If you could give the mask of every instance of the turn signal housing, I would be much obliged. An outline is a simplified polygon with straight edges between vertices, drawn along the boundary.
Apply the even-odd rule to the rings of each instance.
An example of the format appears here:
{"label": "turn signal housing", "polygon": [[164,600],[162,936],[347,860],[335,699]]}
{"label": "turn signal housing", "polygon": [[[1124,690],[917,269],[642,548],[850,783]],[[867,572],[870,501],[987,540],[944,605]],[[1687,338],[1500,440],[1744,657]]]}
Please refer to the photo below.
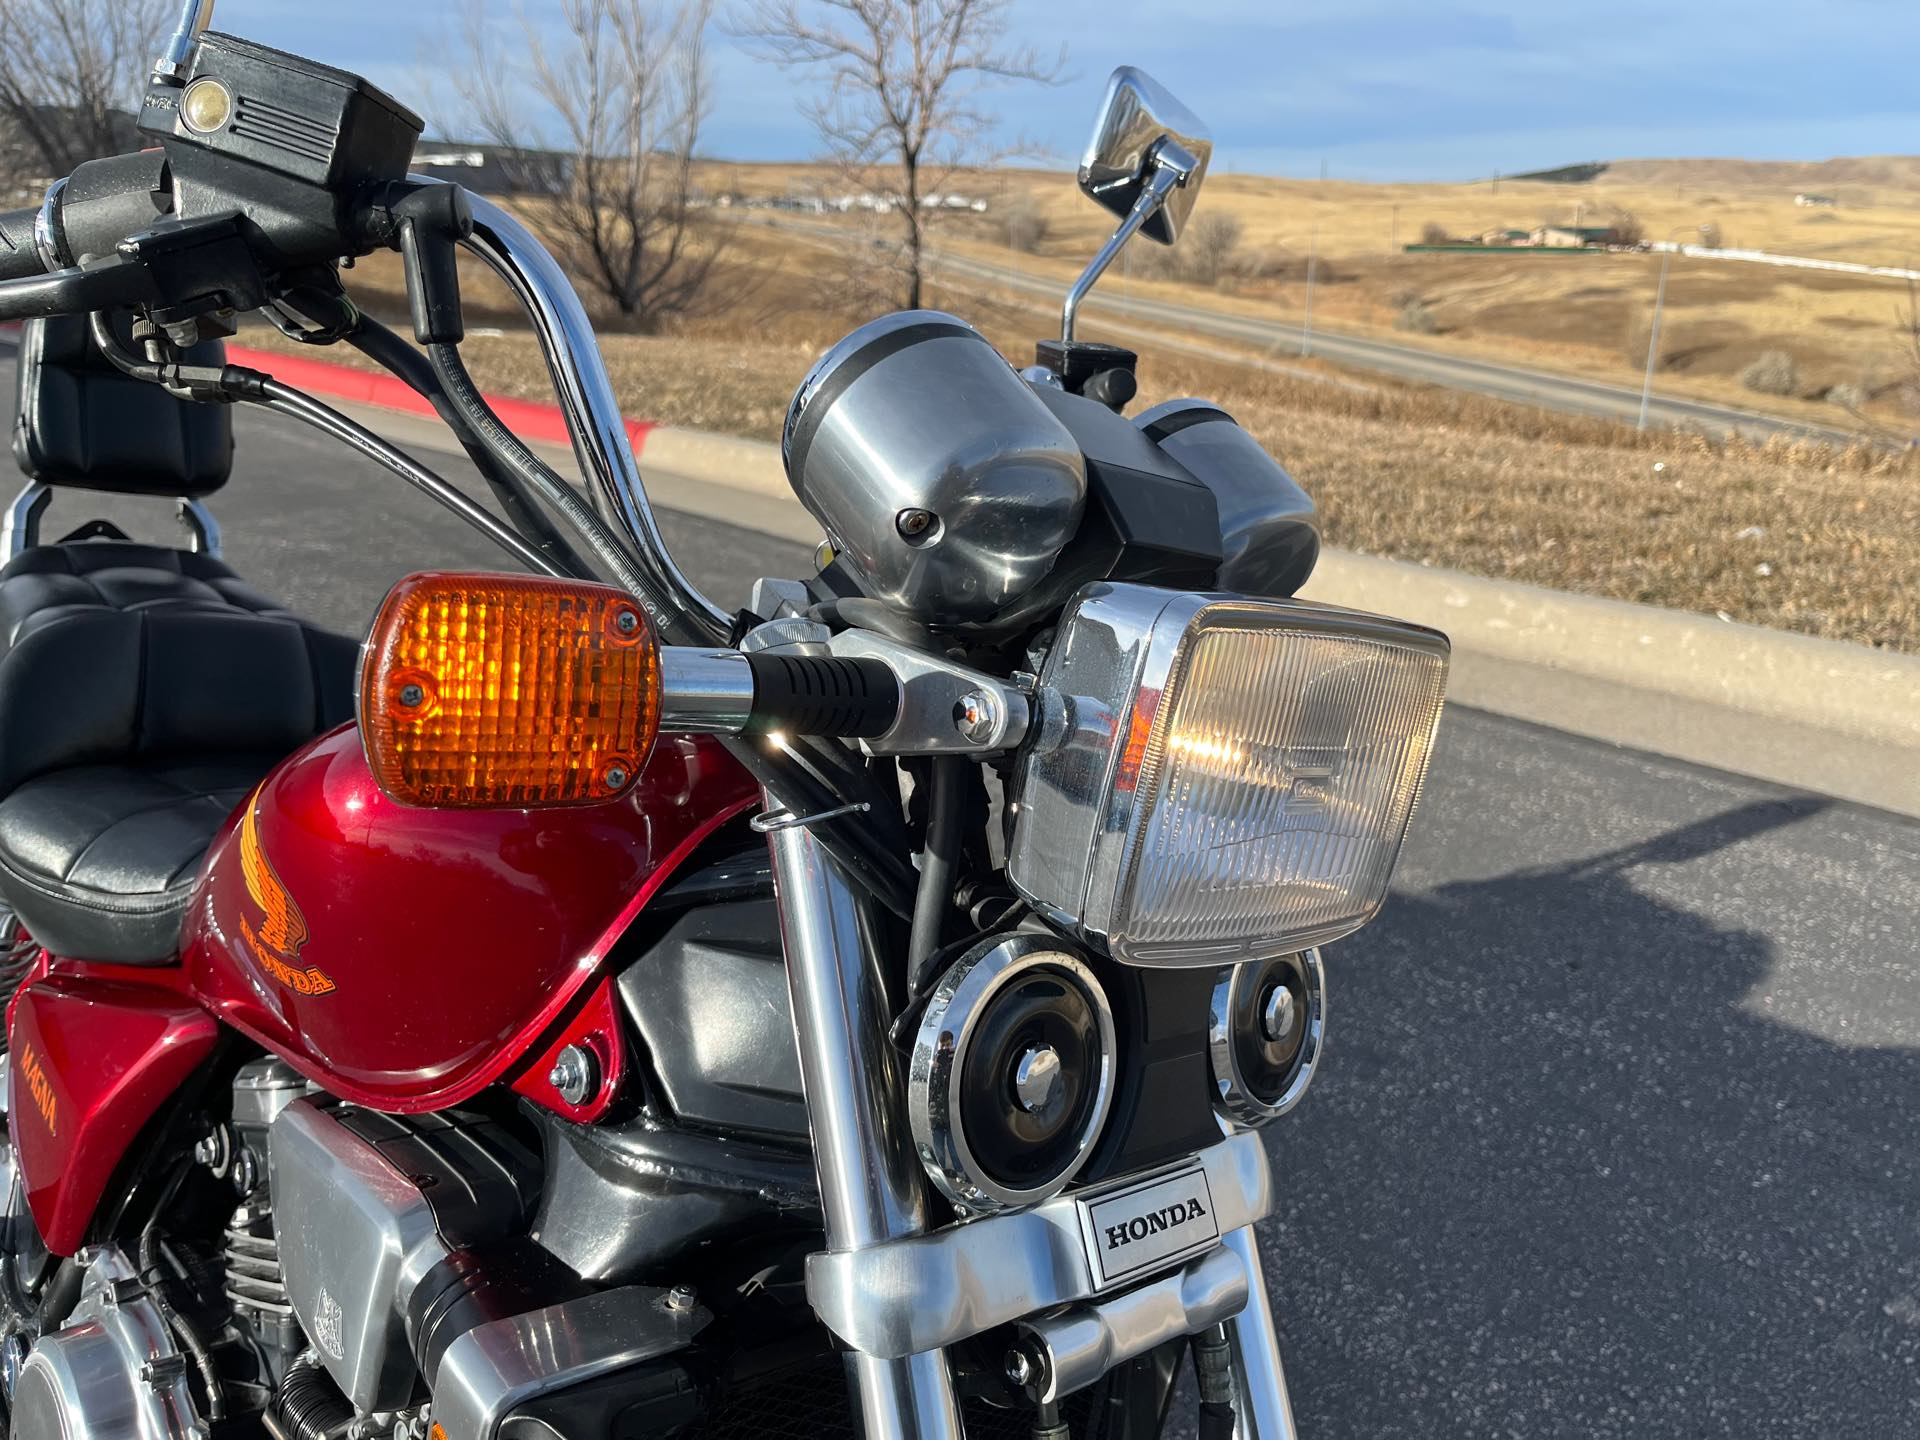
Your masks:
{"label": "turn signal housing", "polygon": [[407,577],[390,592],[375,619],[361,663],[359,714],[365,751],[376,782],[395,801],[425,807],[526,807],[605,802],[632,787],[658,733],[661,665],[656,640],[638,601],[613,587],[546,578],[477,573],[429,572]]}

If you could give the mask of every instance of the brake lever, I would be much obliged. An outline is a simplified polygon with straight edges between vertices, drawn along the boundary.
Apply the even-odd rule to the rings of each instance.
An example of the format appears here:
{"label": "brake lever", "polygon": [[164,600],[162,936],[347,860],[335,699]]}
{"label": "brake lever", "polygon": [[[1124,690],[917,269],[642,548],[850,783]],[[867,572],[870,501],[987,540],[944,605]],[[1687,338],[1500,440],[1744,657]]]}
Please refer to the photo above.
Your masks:
{"label": "brake lever", "polygon": [[0,282],[0,320],[22,320],[149,304],[159,298],[152,275],[139,261],[117,257],[31,277]]}

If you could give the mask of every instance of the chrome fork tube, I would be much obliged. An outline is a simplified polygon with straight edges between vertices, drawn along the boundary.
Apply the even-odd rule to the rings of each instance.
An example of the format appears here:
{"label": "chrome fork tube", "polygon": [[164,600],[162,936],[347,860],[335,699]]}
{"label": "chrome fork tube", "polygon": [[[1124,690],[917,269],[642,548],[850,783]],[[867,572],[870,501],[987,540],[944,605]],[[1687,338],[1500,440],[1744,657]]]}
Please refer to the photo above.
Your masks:
{"label": "chrome fork tube", "polygon": [[[769,838],[804,1096],[807,1104],[829,1250],[846,1251],[921,1233],[928,1223],[924,1188],[900,1110],[899,1064],[887,1039],[888,1016],[870,905],[804,824],[772,831]],[[945,1353],[934,1350],[894,1361],[850,1351],[847,1369],[868,1440],[960,1440],[962,1429]],[[769,812],[788,808],[771,790],[765,796]]]}
{"label": "chrome fork tube", "polygon": [[1233,1364],[1236,1440],[1297,1440],[1287,1389],[1276,1327],[1253,1228],[1247,1227],[1228,1232],[1222,1243],[1236,1253],[1245,1264],[1249,1286],[1248,1302],[1241,1313],[1226,1323]]}
{"label": "chrome fork tube", "polygon": [[714,642],[725,640],[732,617],[704,596],[674,563],[660,531],[632,452],[630,438],[587,313],[557,262],[530,230],[505,209],[479,195],[468,194],[474,229],[465,244],[507,283],[529,312],[596,508],[628,539],[637,559],[671,592]]}

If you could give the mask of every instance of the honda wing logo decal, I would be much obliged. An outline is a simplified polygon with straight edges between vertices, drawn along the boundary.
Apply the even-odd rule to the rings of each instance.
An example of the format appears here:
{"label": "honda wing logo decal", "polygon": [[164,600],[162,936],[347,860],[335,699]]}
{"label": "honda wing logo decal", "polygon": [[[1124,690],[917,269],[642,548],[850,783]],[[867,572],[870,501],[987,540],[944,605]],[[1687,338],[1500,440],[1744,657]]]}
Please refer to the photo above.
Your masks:
{"label": "honda wing logo decal", "polygon": [[257,792],[245,808],[240,839],[241,868],[249,898],[261,914],[257,924],[248,916],[241,917],[241,935],[254,959],[271,978],[302,996],[321,996],[333,992],[336,986],[319,967],[298,965],[299,952],[310,937],[303,914],[265,854],[257,833]]}

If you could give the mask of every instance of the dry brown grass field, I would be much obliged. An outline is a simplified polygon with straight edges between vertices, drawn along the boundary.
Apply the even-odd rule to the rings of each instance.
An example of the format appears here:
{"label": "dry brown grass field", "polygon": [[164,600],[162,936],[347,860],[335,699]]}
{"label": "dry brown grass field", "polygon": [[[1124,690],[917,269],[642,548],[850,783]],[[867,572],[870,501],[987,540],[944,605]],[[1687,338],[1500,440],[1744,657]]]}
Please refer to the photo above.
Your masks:
{"label": "dry brown grass field", "polygon": [[[1920,651],[1920,460],[1871,448],[1722,444],[1667,432],[1650,433],[1449,392],[1384,382],[1359,390],[1146,347],[1139,407],[1179,394],[1217,399],[1284,461],[1322,506],[1328,543],[1380,555],[1908,651]],[[602,343],[627,412],[660,421],[773,441],[793,389],[816,354],[868,314],[841,298],[815,247],[792,247],[770,231],[740,228],[715,293],[733,302],[667,336],[604,333]],[[545,368],[496,284],[478,274],[467,282],[476,325],[499,324],[503,333],[473,335],[466,348],[481,383],[498,392],[548,399]],[[930,302],[969,316],[1012,358],[1024,363],[1046,322],[1042,309],[935,291]],[[368,310],[399,320],[405,307],[396,263],[378,256],[349,277]]]}
{"label": "dry brown grass field", "polygon": [[[1700,225],[1717,226],[1723,245],[1868,264],[1920,269],[1920,160],[1895,157],[1801,166],[1724,161],[1626,161],[1591,183],[1362,184],[1214,174],[1196,213],[1232,215],[1239,223],[1242,275],[1210,290],[1122,272],[1112,282],[1172,298],[1297,322],[1304,310],[1308,249],[1318,233],[1314,315],[1325,326],[1634,385],[1644,366],[1659,260],[1654,254],[1405,254],[1429,223],[1457,236],[1550,223],[1604,224],[1631,214],[1649,239],[1697,240]],[[1671,269],[1657,384],[1666,391],[1836,426],[1908,436],[1920,431],[1908,287],[1900,281],[1683,257]],[[950,188],[1004,205],[1018,193],[1045,217],[1047,233],[1033,255],[1007,250],[993,214],[950,221],[940,242],[1065,280],[1105,235],[1105,214],[1083,200],[1066,173],[1023,170],[961,175]],[[701,177],[709,189],[752,195],[829,195],[847,187],[837,176],[801,165],[714,165]],[[1738,378],[1760,354],[1776,349],[1794,356],[1799,377],[1789,396],[1755,395]],[[1411,301],[1431,315],[1436,333],[1407,333],[1397,323]],[[1793,203],[1803,187],[1834,197],[1834,208],[1806,208]]]}

